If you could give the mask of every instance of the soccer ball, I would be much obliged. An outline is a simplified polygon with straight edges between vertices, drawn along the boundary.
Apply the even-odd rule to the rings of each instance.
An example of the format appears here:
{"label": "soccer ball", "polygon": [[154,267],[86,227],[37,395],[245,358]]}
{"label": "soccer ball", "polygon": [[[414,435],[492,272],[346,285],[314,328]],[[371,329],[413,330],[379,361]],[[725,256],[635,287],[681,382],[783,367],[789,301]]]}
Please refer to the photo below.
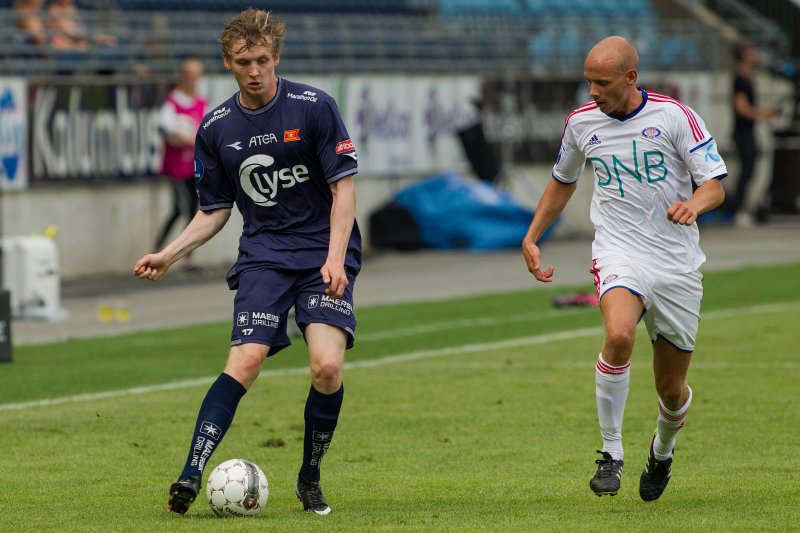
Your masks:
{"label": "soccer ball", "polygon": [[243,459],[231,459],[220,464],[210,474],[207,482],[206,493],[209,504],[213,511],[219,516],[257,516],[266,505],[269,493],[268,481],[263,471],[255,464]]}

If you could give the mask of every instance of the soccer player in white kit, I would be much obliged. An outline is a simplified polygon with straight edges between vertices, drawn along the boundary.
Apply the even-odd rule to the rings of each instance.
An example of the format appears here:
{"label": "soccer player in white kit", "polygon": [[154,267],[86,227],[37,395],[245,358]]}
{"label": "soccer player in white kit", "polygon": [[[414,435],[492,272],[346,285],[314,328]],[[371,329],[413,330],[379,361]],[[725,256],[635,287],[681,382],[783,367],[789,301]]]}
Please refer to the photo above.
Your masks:
{"label": "soccer player in white kit", "polygon": [[584,73],[592,100],[567,116],[560,150],[549,182],[521,247],[529,270],[539,282],[552,282],[554,267],[543,268],[537,241],[569,202],[587,159],[596,178],[590,214],[596,232],[592,248],[592,270],[604,323],[604,344],[596,363],[596,398],[603,446],[590,487],[598,496],[618,493],[623,466],[622,425],[630,378],[630,363],[637,323],[643,318],[653,345],[653,365],[658,402],[657,427],[640,481],[640,497],[647,502],[659,498],[668,484],[677,433],[683,425],[693,396],[686,378],[697,334],[703,279],[698,269],[706,258],[699,247],[698,215],[719,206],[725,197],[720,181],[728,172],[702,119],[692,109],[671,98],[637,88],[638,53],[626,39],[614,36],[599,41],[586,56]]}

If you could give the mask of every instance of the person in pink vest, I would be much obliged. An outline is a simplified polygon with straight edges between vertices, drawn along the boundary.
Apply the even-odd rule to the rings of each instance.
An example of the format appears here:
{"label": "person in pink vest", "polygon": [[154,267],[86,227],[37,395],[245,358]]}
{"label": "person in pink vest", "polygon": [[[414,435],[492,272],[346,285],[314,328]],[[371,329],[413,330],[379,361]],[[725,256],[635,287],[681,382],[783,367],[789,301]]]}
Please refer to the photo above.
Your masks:
{"label": "person in pink vest", "polygon": [[[183,217],[188,225],[198,208],[198,198],[194,182],[194,144],[196,134],[206,110],[208,102],[198,91],[198,86],[203,74],[203,65],[198,59],[187,59],[182,64],[178,84],[169,94],[160,111],[158,127],[164,139],[164,154],[161,173],[170,178],[173,191],[173,206],[171,214],[165,223],[155,244],[155,249],[162,249],[175,223]],[[186,263],[186,270],[194,269],[191,263]]]}

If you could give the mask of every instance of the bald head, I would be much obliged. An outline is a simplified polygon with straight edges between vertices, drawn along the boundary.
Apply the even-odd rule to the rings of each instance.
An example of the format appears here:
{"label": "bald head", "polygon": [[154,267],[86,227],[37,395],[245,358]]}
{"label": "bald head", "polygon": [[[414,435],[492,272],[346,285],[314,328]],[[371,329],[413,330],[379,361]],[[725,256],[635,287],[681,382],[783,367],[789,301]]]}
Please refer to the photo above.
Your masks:
{"label": "bald head", "polygon": [[584,67],[584,76],[588,83],[589,89],[589,95],[595,102],[600,110],[605,113],[623,115],[630,113],[640,105],[643,97],[636,85],[638,77],[638,55],[634,46],[624,38],[617,36],[611,36],[602,40],[593,47],[587,56]]}
{"label": "bald head", "polygon": [[639,61],[638,54],[634,46],[627,40],[619,36],[610,36],[599,41],[590,51],[586,59],[586,65],[593,68],[608,69],[613,72],[622,73],[626,72],[631,69],[638,70]]}

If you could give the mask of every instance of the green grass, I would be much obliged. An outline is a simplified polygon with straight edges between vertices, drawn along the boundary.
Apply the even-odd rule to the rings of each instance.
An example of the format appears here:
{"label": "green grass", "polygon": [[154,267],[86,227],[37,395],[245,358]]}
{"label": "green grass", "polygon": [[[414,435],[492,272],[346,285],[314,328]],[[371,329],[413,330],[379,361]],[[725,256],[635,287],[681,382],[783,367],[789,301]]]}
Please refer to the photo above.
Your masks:
{"label": "green grass", "polygon": [[[626,469],[620,494],[614,498],[596,498],[588,488],[599,439],[594,402],[593,363],[601,341],[599,315],[595,309],[552,310],[548,301],[565,288],[359,309],[358,346],[348,354],[345,403],[334,443],[323,467],[324,487],[335,514],[321,518],[301,512],[292,491],[302,447],[302,412],[309,381],[305,371],[270,377],[272,370],[306,367],[304,347],[296,345],[265,364],[265,375],[242,400],[234,424],[210,463],[238,456],[253,460],[267,472],[272,490],[267,510],[256,519],[217,519],[202,500],[183,519],[165,511],[166,491],[184,461],[197,408],[208,384],[13,409],[2,405],[176,382],[218,375],[226,354],[229,324],[223,324],[17,348],[13,364],[0,366],[0,510],[0,531],[301,531],[532,531],[653,531],[782,531],[796,529],[800,502],[800,441],[797,430],[800,322],[800,265],[708,273],[697,352],[689,375],[696,399],[679,439],[671,484],[659,502],[646,504],[638,499],[638,478],[657,417],[648,339],[641,329],[633,359],[631,388],[625,420]],[[372,367],[364,363],[399,354],[413,354]],[[583,330],[546,343],[536,336]]]}

